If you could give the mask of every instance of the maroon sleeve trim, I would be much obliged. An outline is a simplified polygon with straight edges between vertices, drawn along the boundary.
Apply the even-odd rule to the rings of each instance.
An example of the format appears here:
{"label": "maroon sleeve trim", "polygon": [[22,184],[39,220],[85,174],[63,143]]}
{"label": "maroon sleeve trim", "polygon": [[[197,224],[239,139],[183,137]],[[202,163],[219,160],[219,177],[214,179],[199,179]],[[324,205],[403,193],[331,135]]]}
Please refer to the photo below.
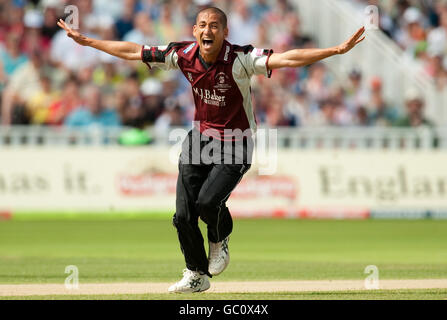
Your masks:
{"label": "maroon sleeve trim", "polygon": [[142,62],[146,64],[149,69],[153,69],[152,68],[148,62],[146,60],[145,62],[144,55],[144,51],[148,51],[148,49],[144,49],[144,45],[143,44],[141,51],[141,58]]}
{"label": "maroon sleeve trim", "polygon": [[267,75],[268,78],[271,78],[272,74],[272,70],[268,68],[268,62],[270,58],[270,57],[273,53],[273,50],[271,49],[268,51],[266,63]]}

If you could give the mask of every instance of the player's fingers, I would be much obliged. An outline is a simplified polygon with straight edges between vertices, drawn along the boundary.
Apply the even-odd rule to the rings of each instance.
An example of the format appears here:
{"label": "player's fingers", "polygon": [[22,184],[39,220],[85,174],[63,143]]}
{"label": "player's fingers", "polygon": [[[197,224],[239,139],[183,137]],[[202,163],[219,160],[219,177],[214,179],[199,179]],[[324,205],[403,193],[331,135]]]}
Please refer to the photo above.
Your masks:
{"label": "player's fingers", "polygon": [[363,36],[362,38],[356,41],[356,45],[357,44],[363,41],[366,37],[367,36]]}
{"label": "player's fingers", "polygon": [[365,31],[365,27],[363,27],[361,28],[357,31],[353,37],[353,39],[357,39],[356,40],[360,38],[364,33]]}
{"label": "player's fingers", "polygon": [[57,24],[66,31],[69,32],[70,30],[70,29],[65,23],[62,19],[59,19],[59,20]]}
{"label": "player's fingers", "polygon": [[360,37],[361,37],[365,30],[365,28],[363,27],[359,29],[347,42],[351,45],[352,44],[353,46]]}
{"label": "player's fingers", "polygon": [[66,27],[60,22],[57,22],[57,24],[58,26],[66,31],[67,31]]}

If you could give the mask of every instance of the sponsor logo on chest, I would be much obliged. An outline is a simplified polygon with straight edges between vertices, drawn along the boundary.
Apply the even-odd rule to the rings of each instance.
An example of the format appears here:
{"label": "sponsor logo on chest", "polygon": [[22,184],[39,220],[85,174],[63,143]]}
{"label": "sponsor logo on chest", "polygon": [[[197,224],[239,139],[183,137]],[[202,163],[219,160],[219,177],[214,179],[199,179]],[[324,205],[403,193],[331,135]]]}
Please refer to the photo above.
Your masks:
{"label": "sponsor logo on chest", "polygon": [[222,107],[226,106],[225,96],[223,95],[218,95],[216,91],[216,89],[211,90],[194,87],[193,86],[193,91],[195,95],[201,99],[205,104],[217,106]]}

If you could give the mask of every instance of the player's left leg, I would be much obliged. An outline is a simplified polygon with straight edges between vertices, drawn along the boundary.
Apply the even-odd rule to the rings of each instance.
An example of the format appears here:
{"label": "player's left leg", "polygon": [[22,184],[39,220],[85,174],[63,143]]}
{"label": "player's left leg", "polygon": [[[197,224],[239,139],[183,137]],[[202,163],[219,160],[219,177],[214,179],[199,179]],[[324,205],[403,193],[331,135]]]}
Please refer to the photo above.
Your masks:
{"label": "player's left leg", "polygon": [[227,200],[234,189],[251,166],[249,164],[233,165],[221,164],[214,166],[204,183],[200,191],[197,201],[197,209],[201,219],[207,224],[208,231],[209,251],[209,263],[208,270],[211,275],[218,275],[225,269],[229,262],[228,240],[233,228],[233,223],[231,215],[226,205]]}

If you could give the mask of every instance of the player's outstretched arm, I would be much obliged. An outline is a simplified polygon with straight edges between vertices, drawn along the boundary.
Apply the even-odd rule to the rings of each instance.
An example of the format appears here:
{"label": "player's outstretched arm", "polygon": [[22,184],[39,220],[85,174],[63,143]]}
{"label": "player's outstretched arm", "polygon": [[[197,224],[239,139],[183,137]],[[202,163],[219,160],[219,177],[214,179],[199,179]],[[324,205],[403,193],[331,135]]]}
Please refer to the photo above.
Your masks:
{"label": "player's outstretched arm", "polygon": [[331,48],[323,49],[296,49],[284,52],[284,53],[273,53],[268,61],[268,67],[270,70],[287,67],[300,67],[305,66],[338,54],[343,54],[349,51],[366,38],[363,35],[365,31],[365,27],[361,27],[350,39],[339,45]]}
{"label": "player's outstretched arm", "polygon": [[100,40],[89,38],[76,31],[72,29],[61,19],[56,24],[67,32],[67,36],[71,38],[79,44],[85,46],[89,46],[105,52],[117,57],[128,60],[141,60],[141,54],[142,46],[135,43],[122,41],[116,41]]}

